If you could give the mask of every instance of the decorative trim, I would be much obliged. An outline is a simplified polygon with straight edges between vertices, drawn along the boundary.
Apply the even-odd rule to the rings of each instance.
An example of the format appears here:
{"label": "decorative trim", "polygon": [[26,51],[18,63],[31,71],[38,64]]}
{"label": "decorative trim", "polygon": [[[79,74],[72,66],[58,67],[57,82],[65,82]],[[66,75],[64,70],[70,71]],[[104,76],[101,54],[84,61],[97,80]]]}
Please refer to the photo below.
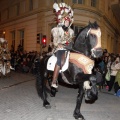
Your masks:
{"label": "decorative trim", "polygon": [[70,62],[75,64],[76,65],[80,68],[82,68],[83,72],[86,74],[91,74],[92,72],[93,67],[94,65],[94,61],[84,55],[76,53],[70,53]]}

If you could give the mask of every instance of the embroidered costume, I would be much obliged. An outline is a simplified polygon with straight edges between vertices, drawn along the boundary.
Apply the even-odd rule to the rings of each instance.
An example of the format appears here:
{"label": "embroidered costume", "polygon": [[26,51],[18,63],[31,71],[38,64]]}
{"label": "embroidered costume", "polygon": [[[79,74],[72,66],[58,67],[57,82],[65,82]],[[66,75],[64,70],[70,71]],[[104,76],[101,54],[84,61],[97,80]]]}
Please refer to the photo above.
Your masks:
{"label": "embroidered costume", "polygon": [[10,53],[8,49],[8,44],[6,40],[2,38],[0,38],[0,74],[5,75],[10,72],[10,61],[11,57]]}
{"label": "embroidered costume", "polygon": [[57,27],[54,27],[51,31],[53,38],[53,43],[55,50],[56,48],[56,52],[55,54],[57,58],[57,60],[54,71],[53,77],[52,84],[51,86],[57,88],[57,84],[56,86],[58,75],[59,75],[59,71],[62,66],[63,66],[65,58],[65,52],[66,50],[64,46],[68,46],[72,41],[74,36],[74,31],[69,27],[72,25],[73,21],[73,9],[72,11],[71,7],[64,3],[58,3],[60,4],[55,3],[54,2],[53,7],[55,11],[56,17],[57,15],[56,20],[58,24],[57,23]]}

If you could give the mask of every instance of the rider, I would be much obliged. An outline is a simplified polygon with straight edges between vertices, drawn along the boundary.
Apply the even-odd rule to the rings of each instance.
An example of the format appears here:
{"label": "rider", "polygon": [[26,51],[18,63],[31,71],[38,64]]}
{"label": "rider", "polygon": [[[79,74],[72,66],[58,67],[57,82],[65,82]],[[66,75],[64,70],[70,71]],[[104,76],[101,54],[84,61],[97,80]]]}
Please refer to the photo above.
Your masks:
{"label": "rider", "polygon": [[58,87],[57,82],[58,77],[60,68],[63,66],[65,59],[65,53],[66,49],[64,47],[65,45],[69,45],[69,44],[73,39],[74,35],[74,31],[69,27],[72,25],[73,21],[73,12],[71,8],[71,7],[64,3],[59,3],[61,4],[54,3],[53,7],[55,10],[57,17],[58,24],[56,28],[55,26],[51,31],[53,37],[53,41],[54,47],[56,51],[55,56],[56,54],[57,60],[54,70],[53,76],[52,83],[51,87],[57,88]]}

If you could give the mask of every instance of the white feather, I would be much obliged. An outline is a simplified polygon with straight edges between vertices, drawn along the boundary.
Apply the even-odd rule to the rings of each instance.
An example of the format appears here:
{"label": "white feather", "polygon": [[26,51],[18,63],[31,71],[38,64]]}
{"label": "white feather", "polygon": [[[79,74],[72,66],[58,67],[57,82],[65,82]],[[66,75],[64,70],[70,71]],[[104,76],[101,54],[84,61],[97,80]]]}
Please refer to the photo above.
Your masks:
{"label": "white feather", "polygon": [[3,42],[1,43],[5,42],[5,39],[4,38],[0,38],[0,42]]}
{"label": "white feather", "polygon": [[65,7],[65,3],[62,3],[62,6]]}
{"label": "white feather", "polygon": [[70,11],[67,9],[65,9],[65,12],[68,13]]}
{"label": "white feather", "polygon": [[68,8],[68,5],[66,4],[65,3],[65,7]]}
{"label": "white feather", "polygon": [[62,7],[62,4],[60,2],[59,6]]}
{"label": "white feather", "polygon": [[69,10],[70,12],[71,8],[69,5]]}
{"label": "white feather", "polygon": [[60,15],[58,15],[58,19],[61,19],[63,17]]}
{"label": "white feather", "polygon": [[61,10],[61,14],[63,14],[64,10]]}
{"label": "white feather", "polygon": [[72,17],[72,14],[70,13],[69,12],[69,16]]}
{"label": "white feather", "polygon": [[54,2],[53,7],[56,11],[57,13],[60,9],[57,3],[55,3]]}
{"label": "white feather", "polygon": [[71,16],[73,16],[73,10],[71,10]]}

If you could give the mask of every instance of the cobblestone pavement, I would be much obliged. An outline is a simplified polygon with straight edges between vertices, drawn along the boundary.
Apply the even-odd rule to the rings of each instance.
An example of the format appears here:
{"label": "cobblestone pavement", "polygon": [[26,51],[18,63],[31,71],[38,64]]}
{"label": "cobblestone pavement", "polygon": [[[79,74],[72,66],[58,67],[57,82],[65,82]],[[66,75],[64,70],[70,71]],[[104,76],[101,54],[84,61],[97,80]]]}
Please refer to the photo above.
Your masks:
{"label": "cobblestone pavement", "polygon": [[[74,120],[73,115],[74,108],[76,103],[77,89],[70,88],[64,87],[59,85],[59,89],[57,94],[55,98],[50,97],[48,98],[51,104],[52,108],[50,109],[45,109],[42,105],[42,101],[38,96],[35,87],[35,78],[33,75],[29,74],[15,73],[13,71],[9,77],[0,78],[0,120]],[[84,116],[86,120],[120,120],[120,98],[117,97],[113,95],[114,93],[113,91],[108,93],[104,88],[101,93],[100,91],[99,94],[99,99],[93,104],[86,104],[83,99],[83,102],[81,110],[81,111]]]}

